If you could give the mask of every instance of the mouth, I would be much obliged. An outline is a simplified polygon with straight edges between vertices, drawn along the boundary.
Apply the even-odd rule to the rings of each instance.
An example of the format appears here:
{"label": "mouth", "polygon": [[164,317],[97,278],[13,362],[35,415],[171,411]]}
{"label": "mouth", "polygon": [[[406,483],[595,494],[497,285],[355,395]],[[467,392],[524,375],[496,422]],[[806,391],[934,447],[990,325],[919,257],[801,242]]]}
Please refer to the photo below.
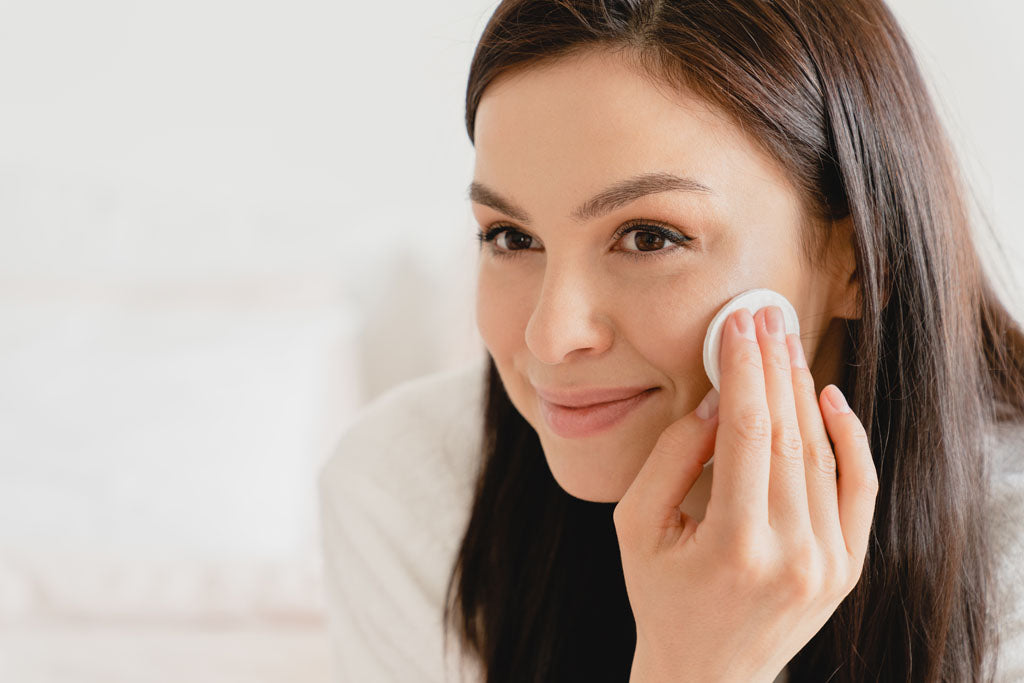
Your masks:
{"label": "mouth", "polygon": [[630,396],[620,399],[573,407],[553,403],[538,395],[541,411],[550,429],[562,438],[582,438],[602,432],[618,424],[647,402],[658,391],[659,387],[652,387]]}
{"label": "mouth", "polygon": [[655,387],[643,386],[569,388],[546,388],[534,385],[534,389],[540,398],[550,403],[567,408],[580,408],[627,399]]}

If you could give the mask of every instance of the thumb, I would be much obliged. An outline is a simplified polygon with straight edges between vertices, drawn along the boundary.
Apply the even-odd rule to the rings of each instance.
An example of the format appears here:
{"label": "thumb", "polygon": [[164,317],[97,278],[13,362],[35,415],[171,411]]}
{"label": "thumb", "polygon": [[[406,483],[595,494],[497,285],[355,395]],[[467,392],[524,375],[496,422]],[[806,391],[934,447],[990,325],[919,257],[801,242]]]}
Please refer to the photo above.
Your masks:
{"label": "thumb", "polygon": [[[616,508],[616,515],[628,524],[637,524],[639,528],[658,531],[681,526],[686,520],[681,520],[679,507],[701,473],[705,464],[713,455],[718,419],[718,391],[712,388],[697,409],[672,423],[661,433],[651,453]],[[618,507],[625,507],[620,513]]]}

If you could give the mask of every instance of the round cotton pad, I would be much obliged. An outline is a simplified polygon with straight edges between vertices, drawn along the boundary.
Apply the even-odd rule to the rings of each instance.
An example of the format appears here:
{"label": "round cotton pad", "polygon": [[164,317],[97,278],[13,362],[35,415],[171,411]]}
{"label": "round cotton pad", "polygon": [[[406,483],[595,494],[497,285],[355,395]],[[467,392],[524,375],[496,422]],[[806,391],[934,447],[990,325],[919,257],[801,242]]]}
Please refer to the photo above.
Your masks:
{"label": "round cotton pad", "polygon": [[720,391],[720,351],[722,334],[726,320],[731,313],[745,307],[753,314],[764,307],[774,305],[782,309],[785,325],[785,334],[795,333],[799,335],[799,323],[796,311],[792,305],[782,294],[770,289],[760,288],[745,291],[729,300],[716,314],[708,326],[703,346],[703,359],[705,370],[715,389]]}
{"label": "round cotton pad", "polygon": [[[703,346],[703,359],[705,370],[715,389],[720,391],[720,356],[721,338],[725,322],[731,313],[741,308],[747,308],[752,315],[765,306],[776,305],[783,311],[785,334],[799,334],[799,322],[794,306],[781,294],[771,289],[759,288],[745,291],[729,300],[716,314],[708,326]],[[705,467],[713,461],[714,455],[704,465]]]}

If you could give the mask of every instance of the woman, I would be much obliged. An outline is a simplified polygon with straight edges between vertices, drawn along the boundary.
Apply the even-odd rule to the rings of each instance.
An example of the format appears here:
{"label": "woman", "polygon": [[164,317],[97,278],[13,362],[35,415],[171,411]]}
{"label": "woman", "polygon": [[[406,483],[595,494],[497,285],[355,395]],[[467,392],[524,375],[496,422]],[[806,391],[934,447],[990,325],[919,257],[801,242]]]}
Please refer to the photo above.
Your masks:
{"label": "woman", "polygon": [[[996,521],[988,480],[1024,456],[1024,336],[990,288],[974,247],[954,159],[906,41],[881,0],[810,3],[795,0],[659,1],[518,0],[500,3],[480,39],[468,78],[466,125],[477,154],[470,196],[481,234],[476,321],[488,353],[479,472],[449,570],[443,624],[486,681],[940,681],[1009,680],[1024,664],[998,647],[1018,606],[997,612],[1000,559],[1020,541],[1014,520]],[[786,295],[800,315],[801,337],[773,334],[772,309],[734,317],[748,332],[725,326],[720,400],[704,373],[700,349],[709,320],[734,294],[764,286]],[[574,405],[610,400],[592,388],[616,388],[624,409],[613,421],[591,422]],[[328,573],[336,605],[356,556],[340,560],[328,539]],[[335,458],[322,480],[325,500],[344,495],[323,482],[355,476]],[[390,577],[407,570],[408,560],[364,562]],[[386,411],[403,415],[415,393],[408,386]],[[423,503],[394,495],[428,526]],[[341,516],[328,514],[325,540],[341,530]],[[425,397],[435,388],[420,381],[415,390]],[[350,438],[338,454],[362,448]]]}

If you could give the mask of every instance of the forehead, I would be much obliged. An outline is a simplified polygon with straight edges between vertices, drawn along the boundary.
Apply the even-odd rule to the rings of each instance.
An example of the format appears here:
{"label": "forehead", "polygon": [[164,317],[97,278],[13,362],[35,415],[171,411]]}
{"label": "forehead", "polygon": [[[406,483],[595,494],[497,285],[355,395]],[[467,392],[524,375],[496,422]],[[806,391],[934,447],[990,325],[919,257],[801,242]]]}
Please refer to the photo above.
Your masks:
{"label": "forehead", "polygon": [[635,63],[616,53],[593,51],[509,72],[492,81],[485,90],[476,113],[474,133],[476,157],[474,179],[510,192],[530,193],[532,200],[543,201],[537,191],[542,188],[553,190],[546,197],[559,205],[629,174],[668,170],[697,178],[724,195],[748,193],[751,184],[791,190],[779,166],[746,137],[727,115],[696,95],[658,84],[639,70]]}

